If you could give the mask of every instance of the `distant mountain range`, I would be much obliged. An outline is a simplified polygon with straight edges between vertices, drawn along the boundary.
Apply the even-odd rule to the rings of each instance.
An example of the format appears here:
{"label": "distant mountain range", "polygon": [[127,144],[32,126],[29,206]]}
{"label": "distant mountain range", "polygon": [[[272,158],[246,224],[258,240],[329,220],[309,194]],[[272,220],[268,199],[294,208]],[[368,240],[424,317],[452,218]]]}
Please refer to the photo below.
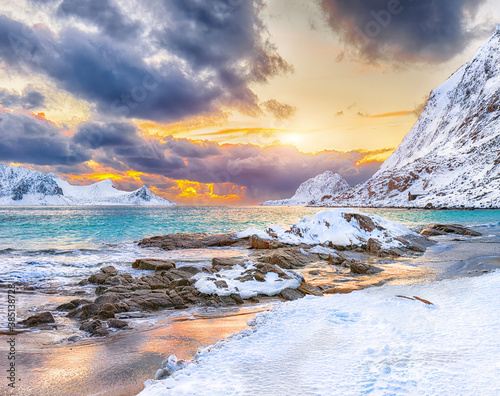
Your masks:
{"label": "distant mountain range", "polygon": [[[443,84],[432,92],[424,110],[415,125],[392,155],[384,162],[379,170],[367,181],[350,188],[338,191],[337,185],[317,184],[310,196],[301,196],[297,205],[307,204],[319,206],[399,207],[438,208],[500,208],[500,24],[493,35],[477,52],[472,61],[464,65]],[[291,200],[273,201],[292,205]],[[315,178],[305,183],[314,183]],[[316,192],[323,194],[320,198]]]}
{"label": "distant mountain range", "polygon": [[88,186],[80,186],[72,185],[58,177],[53,173],[46,174],[18,167],[13,167],[0,164],[0,205],[34,206],[41,205],[66,206],[73,205],[141,205],[168,206],[175,206],[175,204],[165,199],[156,196],[145,186],[133,192],[128,192],[117,190],[112,181],[108,179]]}

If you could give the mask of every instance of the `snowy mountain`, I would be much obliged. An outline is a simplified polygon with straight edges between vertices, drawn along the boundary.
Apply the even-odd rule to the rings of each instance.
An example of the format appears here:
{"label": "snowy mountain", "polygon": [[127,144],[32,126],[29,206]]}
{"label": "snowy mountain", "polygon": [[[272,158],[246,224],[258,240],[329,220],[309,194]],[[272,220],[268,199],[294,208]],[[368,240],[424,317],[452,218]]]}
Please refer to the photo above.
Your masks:
{"label": "snowy mountain", "polygon": [[329,206],[412,207],[472,207],[479,208],[500,207],[500,24],[494,34],[478,51],[471,62],[467,63],[456,72],[442,85],[433,91],[420,118],[393,154],[369,180],[344,192],[317,204]]}
{"label": "snowy mountain", "polygon": [[139,205],[172,206],[176,204],[156,196],[145,186],[133,192],[118,191],[110,179],[86,186],[80,186],[72,185],[58,177],[53,173],[46,174],[39,172],[17,167],[11,167],[0,164],[0,205],[17,205],[21,206],[44,205],[64,206],[73,205]]}
{"label": "snowy mountain", "polygon": [[296,206],[321,203],[323,198],[327,199],[327,197],[331,198],[333,195],[341,192],[349,188],[349,185],[341,176],[334,172],[330,171],[327,171],[319,175],[306,181],[299,186],[295,194],[292,198],[288,199],[269,201],[264,202],[262,205],[272,206],[287,205],[298,205]]}

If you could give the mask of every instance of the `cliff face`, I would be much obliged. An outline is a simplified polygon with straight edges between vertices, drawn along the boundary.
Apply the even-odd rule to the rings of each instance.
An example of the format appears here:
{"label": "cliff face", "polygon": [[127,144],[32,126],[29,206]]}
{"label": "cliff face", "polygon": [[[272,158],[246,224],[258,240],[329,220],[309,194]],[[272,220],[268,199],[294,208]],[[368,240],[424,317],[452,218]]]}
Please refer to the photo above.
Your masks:
{"label": "cliff face", "polygon": [[432,92],[420,118],[391,157],[387,159],[376,174],[367,181],[320,203],[327,206],[418,207],[500,207],[500,24],[494,34],[478,51],[471,62],[464,65],[443,84]]}

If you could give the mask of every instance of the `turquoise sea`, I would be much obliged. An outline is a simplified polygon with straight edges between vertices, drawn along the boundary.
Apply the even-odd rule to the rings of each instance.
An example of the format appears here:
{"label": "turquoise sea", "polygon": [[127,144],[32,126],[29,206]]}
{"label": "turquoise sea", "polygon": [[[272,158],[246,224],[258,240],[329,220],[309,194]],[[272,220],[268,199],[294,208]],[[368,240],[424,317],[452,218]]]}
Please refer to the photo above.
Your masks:
{"label": "turquoise sea", "polygon": [[[306,216],[311,216],[326,208],[284,207],[176,207],[172,208],[154,207],[2,207],[0,211],[0,282],[31,282],[41,287],[56,284],[66,284],[89,275],[102,265],[111,264],[124,269],[130,269],[130,263],[137,258],[146,256],[165,257],[169,254],[187,262],[203,260],[203,252],[195,251],[179,253],[170,253],[140,249],[134,242],[145,237],[180,232],[202,232],[213,233],[239,231],[252,227],[263,228],[271,224],[278,224],[287,227]],[[414,230],[428,223],[454,223],[481,228],[483,232],[495,238],[500,235],[500,210],[446,210],[362,209],[362,211],[379,215],[391,220],[399,222]]]}

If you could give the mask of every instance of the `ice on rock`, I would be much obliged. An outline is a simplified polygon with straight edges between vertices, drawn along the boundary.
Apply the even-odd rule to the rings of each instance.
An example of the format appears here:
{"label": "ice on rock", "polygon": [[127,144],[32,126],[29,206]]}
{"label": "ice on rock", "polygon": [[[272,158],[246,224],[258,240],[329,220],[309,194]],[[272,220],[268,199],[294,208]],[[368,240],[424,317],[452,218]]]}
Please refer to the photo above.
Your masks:
{"label": "ice on rock", "polygon": [[[202,351],[188,368],[176,372],[165,381],[149,381],[141,396],[178,395],[361,395],[365,394],[384,395],[497,395],[500,384],[498,357],[500,353],[500,294],[498,290],[500,271],[479,277],[456,279],[417,285],[390,285],[326,297],[309,297],[280,305],[252,321],[252,328]],[[395,295],[419,296],[435,304],[430,306],[419,301],[399,298]]]}

